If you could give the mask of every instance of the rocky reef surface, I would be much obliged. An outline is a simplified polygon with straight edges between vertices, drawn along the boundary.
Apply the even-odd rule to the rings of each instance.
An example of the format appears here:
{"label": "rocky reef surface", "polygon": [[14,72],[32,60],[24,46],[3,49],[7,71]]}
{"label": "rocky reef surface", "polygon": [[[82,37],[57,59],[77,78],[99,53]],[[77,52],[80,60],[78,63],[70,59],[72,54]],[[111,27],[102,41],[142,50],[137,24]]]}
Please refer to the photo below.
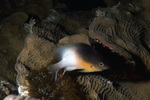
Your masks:
{"label": "rocky reef surface", "polygon": [[[17,73],[15,69],[15,65],[17,57],[23,48],[25,37],[26,39],[27,33],[24,28],[24,23],[29,19],[32,17],[36,17],[36,18],[41,20],[45,18],[49,15],[49,8],[50,8],[54,7],[51,5],[54,5],[51,0],[44,0],[43,3],[39,0],[34,1],[28,0],[19,1],[17,0],[12,1],[10,0],[1,0],[0,3],[0,99],[2,100],[5,96],[9,94],[14,93],[13,91],[17,91],[17,86],[16,79]],[[41,10],[37,10],[38,7]],[[5,88],[4,90],[3,92],[3,88]]]}
{"label": "rocky reef surface", "polygon": [[[19,12],[14,14],[10,17],[6,19],[5,23],[1,27],[1,41],[5,39],[11,39],[0,44],[4,47],[8,42],[12,45],[7,47],[8,51],[4,50],[1,52],[3,61],[3,67],[0,68],[3,70],[1,81],[1,93],[5,93],[5,95],[8,95],[5,99],[6,100],[12,99],[31,100],[37,100],[39,99],[46,100],[90,100],[150,100],[150,58],[150,40],[149,25],[150,21],[149,17],[149,6],[144,6],[149,1],[141,2],[143,1],[134,2],[137,0],[127,1],[122,5],[123,0],[118,4],[115,2],[108,2],[108,0],[104,0],[108,7],[104,8],[99,7],[92,10],[85,10],[87,11],[79,10],[78,11],[70,10],[64,5],[59,5],[58,8],[51,9],[48,17],[43,19],[40,17],[37,19],[31,19],[27,21],[28,13]],[[66,72],[62,78],[61,75],[63,71],[61,70],[58,75],[58,79],[55,83],[54,79],[54,75],[52,73],[48,72],[47,67],[56,62],[55,57],[51,56],[53,51],[57,48],[70,43],[74,43],[79,42],[89,44],[98,51],[106,55],[106,58],[111,66],[108,70],[96,73],[83,73],[75,71],[70,72]],[[15,63],[8,54],[12,55],[14,53],[7,53],[10,52],[17,52],[15,56],[17,60],[14,69],[13,65]],[[8,56],[10,57],[10,61],[3,59]],[[7,65],[5,62],[6,60],[9,64],[12,61],[13,63]],[[17,87],[20,95],[17,96]],[[19,19],[20,23],[19,21],[17,25],[15,21]],[[25,37],[24,46],[23,48],[23,41]],[[8,37],[10,33],[11,38]],[[15,77],[17,82],[15,84]],[[25,29],[23,29],[23,23]],[[21,35],[16,33],[22,33]],[[15,48],[17,43],[17,49]],[[15,70],[15,68],[17,72],[17,76]],[[4,74],[8,72],[8,75]],[[29,2],[24,2],[25,4]],[[3,34],[7,33],[8,35]],[[9,95],[10,94],[15,94],[13,95]],[[18,30],[18,32],[14,31]]]}

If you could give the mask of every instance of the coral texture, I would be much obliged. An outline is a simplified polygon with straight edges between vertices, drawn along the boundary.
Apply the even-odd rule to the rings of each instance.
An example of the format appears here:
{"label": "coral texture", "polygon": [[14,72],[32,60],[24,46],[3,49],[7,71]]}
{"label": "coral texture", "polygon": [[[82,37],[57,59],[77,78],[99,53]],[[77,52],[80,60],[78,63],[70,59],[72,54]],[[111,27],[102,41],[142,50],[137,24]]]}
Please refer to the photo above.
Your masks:
{"label": "coral texture", "polygon": [[[17,59],[17,62],[15,66],[17,73],[18,71],[17,77],[17,81],[19,88],[19,93],[27,96],[28,95],[35,97],[48,99],[48,98],[52,99],[61,98],[72,98],[68,95],[66,94],[71,93],[76,96],[76,98],[80,99],[81,98],[75,95],[79,93],[74,92],[76,91],[76,90],[73,84],[75,84],[71,79],[70,81],[67,77],[65,81],[62,80],[55,84],[55,82],[52,82],[53,78],[51,74],[51,73],[46,72],[42,72],[43,70],[41,69],[47,69],[48,66],[55,60],[52,55],[52,51],[57,47],[59,47],[66,44],[77,42],[81,42],[89,44],[88,38],[88,34],[81,34],[69,36],[64,32],[63,32],[61,27],[59,25],[55,24],[54,24],[48,20],[43,20],[42,22],[36,23],[34,19],[30,20],[29,24],[25,24],[25,27],[29,33],[25,40],[24,48],[23,49],[19,55]],[[59,93],[61,91],[66,91],[65,94],[63,92]],[[41,76],[41,73],[45,75],[47,76]],[[58,87],[60,84],[61,88]],[[37,85],[33,83],[38,83]],[[55,44],[55,43],[59,43],[60,44]],[[69,89],[69,85],[70,83],[70,87]],[[50,84],[48,85],[45,84]],[[37,91],[36,93],[34,92]],[[48,96],[46,95],[49,94]]]}
{"label": "coral texture", "polygon": [[[150,58],[149,45],[148,47],[147,42],[149,43],[150,40],[144,41],[145,36],[146,37],[150,37],[147,31],[149,31],[145,25],[144,24],[143,25],[144,21],[138,21],[137,18],[128,11],[125,11],[117,8],[111,9],[108,8],[103,11],[105,13],[102,17],[101,15],[95,18],[93,22],[90,24],[89,31],[90,38],[97,39],[105,45],[109,47],[112,51],[117,52],[122,55],[128,60],[135,63],[135,65],[139,66],[139,65],[141,66],[148,71],[150,71]],[[101,11],[100,9],[97,13]]]}
{"label": "coral texture", "polygon": [[17,59],[17,62],[15,66],[16,66],[16,69],[18,73],[17,79],[18,85],[21,82],[23,84],[27,83],[22,80],[22,79],[26,78],[24,77],[30,74],[29,70],[38,70],[45,67],[50,63],[51,59],[52,58],[48,55],[51,55],[52,50],[55,48],[55,45],[47,40],[46,40],[43,38],[39,38],[37,35],[29,34],[26,39],[26,40],[24,48],[20,54]]}
{"label": "coral texture", "polygon": [[[80,27],[78,20],[74,20],[69,16],[65,18],[59,14],[61,13],[56,13],[56,15],[50,15],[50,17],[40,23],[36,23],[32,20],[26,27],[29,33],[26,39],[24,47],[22,51],[18,57],[16,65],[16,69],[18,73],[17,78],[17,82],[19,86],[27,89],[29,93],[27,95],[34,97],[42,98],[44,94],[46,99],[54,98],[46,96],[46,94],[50,94],[53,93],[53,96],[57,97],[60,99],[64,99],[71,98],[66,95],[71,90],[71,94],[75,96],[78,92],[82,94],[80,98],[85,98],[88,100],[146,100],[150,100],[150,83],[149,78],[147,81],[142,79],[137,81],[133,80],[127,81],[115,80],[115,78],[108,78],[104,75],[110,73],[104,72],[106,74],[97,73],[99,74],[91,73],[77,73],[71,72],[65,74],[63,78],[60,77],[60,81],[56,83],[51,82],[54,78],[52,74],[47,72],[43,72],[42,68],[47,71],[47,67],[53,63],[53,59],[52,52],[56,48],[69,43],[80,42],[86,43],[90,43],[87,32],[86,26],[81,23]],[[145,37],[148,37],[147,32],[148,28],[143,25],[146,25],[143,20],[139,21],[128,11],[115,8],[109,9],[101,9],[97,10],[97,16],[92,22],[89,27],[89,35],[92,39],[92,40],[96,39],[100,40],[103,44],[108,46],[114,51],[119,53],[125,57],[129,61],[135,64],[135,69],[142,73],[145,71],[149,71],[149,47],[146,43],[150,40],[143,41]],[[60,20],[67,22],[63,24]],[[89,22],[90,18],[84,22]],[[71,23],[71,20],[75,21],[75,23]],[[73,24],[73,25],[68,26],[68,23]],[[53,85],[49,87],[47,84]],[[80,29],[81,26],[85,28]],[[146,70],[139,70],[143,68]],[[68,16],[65,13],[64,16]],[[79,31],[74,31],[77,29]],[[136,66],[140,66],[140,69],[138,67]],[[81,32],[85,32],[84,34]],[[68,91],[64,93],[64,91]],[[77,35],[70,35],[75,34]],[[78,39],[76,38],[81,37]],[[69,84],[69,86],[66,85]]]}
{"label": "coral texture", "polygon": [[149,93],[150,85],[150,81],[136,82],[114,82],[107,79],[103,77],[95,75],[82,75],[78,77],[77,78],[77,82],[82,86],[81,89],[83,93],[84,91],[87,100],[149,100],[150,98],[150,91]]}

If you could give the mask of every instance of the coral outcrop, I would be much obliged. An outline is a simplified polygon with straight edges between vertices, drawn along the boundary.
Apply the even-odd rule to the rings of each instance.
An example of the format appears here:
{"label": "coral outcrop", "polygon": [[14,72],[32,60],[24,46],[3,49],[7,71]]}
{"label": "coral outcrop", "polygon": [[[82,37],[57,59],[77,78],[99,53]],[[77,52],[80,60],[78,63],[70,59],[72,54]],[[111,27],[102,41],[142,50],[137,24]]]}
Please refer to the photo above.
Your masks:
{"label": "coral outcrop", "polygon": [[150,98],[150,91],[149,93],[150,85],[150,81],[136,82],[114,82],[103,77],[95,75],[82,75],[77,78],[78,79],[77,82],[82,86],[81,89],[84,93],[86,97],[87,100],[149,100]]}
{"label": "coral outcrop", "polygon": [[[136,64],[140,64],[140,66],[146,68],[148,71],[149,55],[148,46],[146,41],[143,42],[144,38],[147,34],[146,28],[145,28],[143,23],[138,22],[138,21],[129,11],[123,10],[116,8],[111,9],[100,9],[96,10],[97,16],[92,22],[89,27],[89,34],[88,36],[86,26],[82,29],[75,35],[68,34],[68,32],[75,32],[73,28],[67,30],[67,26],[66,22],[63,26],[63,23],[59,24],[58,20],[53,20],[51,15],[46,19],[38,23],[33,22],[26,24],[28,29],[29,34],[26,39],[25,43],[24,48],[18,57],[16,65],[16,69],[18,73],[17,83],[23,88],[27,87],[28,95],[32,97],[41,98],[49,98],[54,99],[59,92],[50,86],[56,86],[59,91],[59,86],[54,85],[53,81],[54,79],[52,73],[47,73],[46,71],[48,66],[53,63],[52,52],[56,48],[64,45],[69,43],[80,42],[90,44],[93,46],[94,40],[99,40],[103,45],[107,46],[114,51],[125,57],[127,61],[134,63],[133,66],[139,66]],[[75,95],[77,93],[74,91],[80,91],[85,96],[81,95],[78,99],[83,98],[90,100],[101,100],[99,99],[106,100],[116,99],[123,100],[134,100],[143,98],[145,100],[149,99],[150,90],[149,80],[139,79],[136,75],[131,77],[131,81],[127,79],[129,75],[123,77],[127,77],[126,80],[122,81],[124,79],[122,76],[122,80],[116,80],[115,77],[106,77],[111,74],[111,70],[97,74],[93,73],[87,74],[70,72],[63,76],[65,78],[59,78],[59,81],[54,84],[60,85],[66,92],[71,88],[79,87],[75,89],[78,90],[72,91],[72,95]],[[62,93],[59,93],[60,97],[65,99],[70,98]],[[69,86],[68,90],[66,85],[62,85],[62,81],[71,78],[70,82],[66,80],[63,84],[68,84]],[[50,96],[51,92],[53,95],[52,97],[46,96],[47,92]],[[146,70],[140,70],[135,67],[134,70],[144,71]],[[72,80],[74,83],[69,84]],[[37,90],[36,86],[40,89],[41,90]],[[57,18],[59,14],[56,16],[52,16]],[[39,73],[43,73],[44,77]],[[137,78],[132,81],[132,79],[136,77]],[[52,85],[46,85],[44,85],[48,83]],[[75,24],[77,27],[77,24],[78,20]],[[44,80],[49,79],[48,82]],[[26,71],[22,71],[23,68]],[[39,83],[37,85],[33,83]],[[71,85],[75,83],[77,85]],[[123,65],[119,67],[124,67]],[[131,69],[123,68],[129,70]],[[59,20],[61,20],[61,16]],[[44,71],[40,69],[46,70]]]}
{"label": "coral outcrop", "polygon": [[[51,13],[48,18],[41,21],[36,20],[32,19],[28,24],[25,24],[26,31],[28,34],[25,40],[24,48],[18,56],[17,61],[15,66],[17,73],[17,81],[19,95],[20,94],[25,96],[9,96],[5,98],[25,99],[29,99],[33,98],[40,99],[49,99],[54,100],[58,99],[73,100],[150,100],[150,79],[149,75],[150,69],[150,44],[149,25],[149,21],[148,17],[143,17],[148,11],[139,7],[135,7],[134,5],[130,4],[128,8],[120,8],[119,5],[109,8],[100,8],[89,11],[75,11],[51,9]],[[122,65],[118,67],[114,68],[113,67],[106,71],[95,73],[83,73],[75,71],[70,72],[66,72],[63,78],[61,75],[63,71],[62,69],[58,74],[58,81],[54,82],[54,74],[47,71],[47,67],[54,63],[56,63],[55,59],[52,55],[53,51],[58,47],[71,43],[75,43],[76,42],[80,42],[89,44],[99,52],[108,53],[110,56],[113,52],[122,59],[125,59],[122,61],[115,59],[107,55],[108,61]],[[123,74],[124,76],[119,75]],[[114,62],[112,61],[117,60]]]}

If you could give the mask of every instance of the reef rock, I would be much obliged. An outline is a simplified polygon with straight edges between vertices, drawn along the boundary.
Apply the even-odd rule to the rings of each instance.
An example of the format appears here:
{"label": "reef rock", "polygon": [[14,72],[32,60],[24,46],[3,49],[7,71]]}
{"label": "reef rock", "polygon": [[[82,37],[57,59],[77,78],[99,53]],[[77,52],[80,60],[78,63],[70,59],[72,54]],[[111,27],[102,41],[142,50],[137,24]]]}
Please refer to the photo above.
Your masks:
{"label": "reef rock", "polygon": [[103,77],[96,75],[82,75],[77,78],[77,82],[82,86],[81,89],[82,91],[85,95],[87,100],[149,100],[150,98],[150,91],[149,93],[150,85],[150,81],[136,82],[114,82]]}
{"label": "reef rock", "polygon": [[[67,78],[62,78],[67,80],[62,80],[55,84],[56,83],[52,80],[54,79],[51,74],[46,71],[43,72],[43,70],[47,69],[48,66],[52,64],[54,59],[51,55],[52,55],[52,51],[56,49],[56,47],[59,47],[69,43],[80,42],[89,43],[87,34],[83,34],[68,36],[62,29],[59,25],[52,23],[54,22],[49,22],[46,20],[41,21],[43,22],[36,23],[35,20],[30,20],[29,24],[25,24],[26,29],[29,34],[26,38],[23,50],[22,50],[17,59],[17,62],[15,66],[16,70],[18,73],[17,78],[17,82],[19,87],[18,89],[20,94],[27,96],[32,96],[38,98],[49,98],[53,99],[64,98],[70,98],[70,96],[66,94],[72,93],[72,95],[75,95],[77,100],[81,99],[75,94],[79,94],[70,89],[76,89],[73,84],[75,84],[71,79]],[[65,94],[61,93],[58,92],[61,91],[66,91]],[[61,88],[59,89],[57,85],[61,85]],[[38,83],[37,86],[33,83]],[[38,76],[38,81],[37,79]],[[69,85],[64,85],[67,84]],[[36,93],[34,92],[37,91]],[[55,96],[58,95],[60,96]]]}
{"label": "reef rock", "polygon": [[[150,40],[148,39],[147,38],[150,38],[149,32],[149,28],[144,24],[143,25],[144,21],[143,19],[139,19],[130,12],[125,10],[114,8],[110,8],[106,9],[97,10],[97,15],[98,15],[90,25],[89,28],[89,36],[92,38],[97,40],[101,42],[106,46],[108,47],[113,51],[119,53],[119,54],[124,56],[127,60],[135,64],[135,66],[139,66],[144,67],[140,69],[150,72],[150,51],[149,44],[148,44]],[[103,15],[99,13],[103,12]],[[145,40],[146,37],[146,41]]]}
{"label": "reef rock", "polygon": [[[29,33],[26,38],[24,47],[18,57],[16,65],[16,69],[18,73],[17,78],[17,82],[19,86],[19,92],[24,95],[42,99],[63,99],[70,100],[68,99],[83,100],[113,100],[150,100],[150,83],[149,79],[145,80],[144,79],[130,80],[115,80],[115,78],[109,78],[104,75],[108,72],[104,74],[100,73],[88,73],[70,72],[66,72],[62,78],[61,75],[61,70],[58,74],[58,82],[53,82],[54,78],[53,74],[47,71],[47,67],[53,63],[52,51],[61,46],[69,43],[80,42],[86,43],[90,43],[89,36],[92,40],[96,39],[101,41],[105,45],[114,51],[122,55],[130,62],[134,62],[137,67],[139,63],[140,69],[144,68],[143,71],[136,67],[134,68],[140,72],[149,71],[149,47],[147,43],[149,40],[143,41],[145,37],[147,37],[147,28],[142,20],[140,22],[128,11],[124,10],[120,10],[116,8],[111,9],[104,9],[100,13],[101,9],[97,11],[97,16],[92,22],[89,27],[89,35],[87,33],[88,30],[86,26],[73,18],[69,16],[65,18],[58,13],[54,13],[57,15],[51,15],[46,19],[40,22],[37,22],[31,19],[30,23],[25,25]],[[89,23],[91,19],[90,18],[84,22]],[[70,22],[73,25],[68,26]],[[68,16],[65,13],[64,16]],[[81,31],[75,31],[79,29]],[[71,98],[75,96],[77,98]],[[73,20],[73,23],[70,21]]]}
{"label": "reef rock", "polygon": [[25,76],[29,74],[29,70],[38,70],[45,67],[50,63],[51,59],[52,58],[48,55],[51,55],[52,50],[55,48],[55,45],[47,40],[43,39],[45,38],[40,38],[36,35],[32,34],[29,34],[26,39],[26,42],[24,48],[17,59],[17,64],[15,65],[16,67],[17,72],[20,72],[18,73],[17,82],[19,83],[21,83],[19,82],[24,83],[26,82],[22,82],[21,81]]}
{"label": "reef rock", "polygon": [[0,77],[0,81],[5,81],[3,80],[4,78],[5,79],[11,83],[14,84],[16,83],[16,78],[15,80],[16,74],[16,70],[15,72],[14,66],[16,62],[16,59],[18,55],[22,49],[24,43],[23,39],[24,40],[26,36],[26,32],[24,31],[24,27],[23,25],[25,21],[26,21],[28,17],[29,16],[22,12],[19,12],[12,14],[10,17],[6,18],[1,22],[0,33],[0,60],[0,76],[3,78],[2,80]]}

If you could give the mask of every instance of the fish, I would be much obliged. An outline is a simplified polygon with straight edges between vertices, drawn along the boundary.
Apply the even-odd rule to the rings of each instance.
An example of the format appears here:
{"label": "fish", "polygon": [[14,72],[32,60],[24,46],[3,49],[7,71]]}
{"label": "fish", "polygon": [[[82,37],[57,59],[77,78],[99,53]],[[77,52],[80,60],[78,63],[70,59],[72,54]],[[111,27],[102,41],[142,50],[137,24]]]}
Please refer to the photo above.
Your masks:
{"label": "fish", "polygon": [[48,67],[48,71],[50,71],[54,73],[55,73],[55,80],[57,80],[57,74],[59,70],[64,68],[64,71],[62,75],[63,76],[66,71],[80,70],[80,72],[96,72],[105,70],[109,68],[109,65],[108,67],[107,63],[102,55],[92,47],[90,45],[83,43],[72,43],[67,45],[66,45],[56,49],[55,51],[54,49],[53,55],[54,53],[53,57],[58,60],[58,62],[49,66]]}

